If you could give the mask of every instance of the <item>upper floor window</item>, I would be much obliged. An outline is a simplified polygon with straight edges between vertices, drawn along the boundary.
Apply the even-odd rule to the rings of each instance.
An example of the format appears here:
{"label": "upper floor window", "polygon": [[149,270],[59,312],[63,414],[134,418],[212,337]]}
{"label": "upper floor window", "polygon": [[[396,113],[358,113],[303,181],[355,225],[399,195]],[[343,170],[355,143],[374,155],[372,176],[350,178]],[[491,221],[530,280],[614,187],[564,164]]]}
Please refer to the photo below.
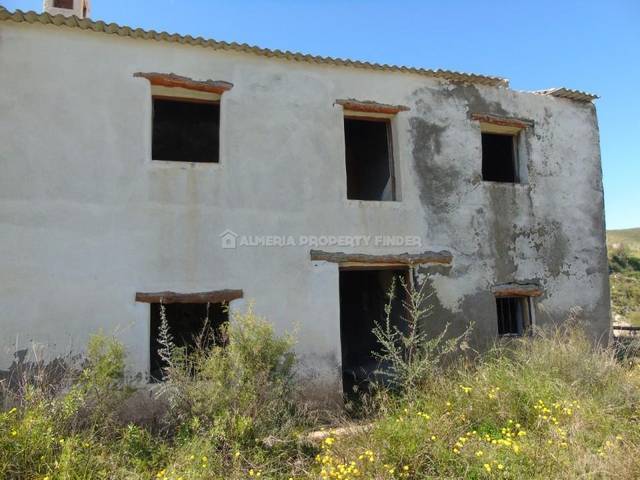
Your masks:
{"label": "upper floor window", "polygon": [[388,119],[366,119],[345,117],[344,122],[346,158],[347,188],[347,198],[358,200],[395,200],[395,190],[390,140],[391,134],[390,123]]}
{"label": "upper floor window", "polygon": [[152,103],[152,136],[151,155],[153,160],[201,163],[219,163],[220,129],[221,108],[220,103],[222,94],[232,88],[232,83],[211,80],[199,81],[173,74],[151,73],[138,72],[133,76],[145,78],[151,83]]}
{"label": "upper floor window", "polygon": [[219,143],[220,107],[218,103],[206,101],[154,96],[153,101],[152,159],[157,160],[215,163],[219,163]]}
{"label": "upper floor window", "polygon": [[518,168],[517,145],[518,139],[517,135],[501,134],[482,132],[482,174],[483,180],[487,181],[519,183]]}
{"label": "upper floor window", "polygon": [[73,9],[74,0],[54,0],[53,3],[54,8],[69,9]]}
{"label": "upper floor window", "polygon": [[390,201],[397,200],[397,191],[392,136],[392,121],[393,116],[407,107],[352,100],[339,100],[335,102],[343,106],[344,115],[345,158],[347,189],[347,199],[375,201]]}
{"label": "upper floor window", "polygon": [[523,183],[526,179],[526,163],[523,157],[525,150],[522,144],[522,138],[526,129],[534,124],[527,120],[501,117],[487,114],[472,114],[471,118],[480,122],[482,150],[482,179],[486,181],[508,183]]}

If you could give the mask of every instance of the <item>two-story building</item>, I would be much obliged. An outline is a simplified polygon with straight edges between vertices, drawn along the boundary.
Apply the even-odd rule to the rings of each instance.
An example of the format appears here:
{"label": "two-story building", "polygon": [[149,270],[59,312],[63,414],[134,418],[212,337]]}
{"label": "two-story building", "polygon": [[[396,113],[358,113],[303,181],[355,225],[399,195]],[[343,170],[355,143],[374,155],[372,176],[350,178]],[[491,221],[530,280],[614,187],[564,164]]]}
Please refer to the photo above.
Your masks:
{"label": "two-story building", "polygon": [[533,326],[579,317],[597,340],[609,332],[609,294],[598,126],[592,94],[560,88],[531,92],[513,91],[505,79],[481,75],[327,58],[121,26],[88,19],[88,2],[81,0],[45,0],[45,13],[0,10],[0,283],[1,371],[43,347],[47,358],[82,350],[89,335],[100,330],[117,335],[127,348],[131,371],[156,376],[161,365],[155,353],[161,301],[177,337],[186,341],[207,317],[214,325],[227,319],[222,303],[241,309],[248,301],[280,331],[297,330],[297,349],[306,381],[334,393],[362,372],[370,370],[373,321],[380,320],[391,278],[415,267],[431,292],[431,314],[423,327],[436,334],[448,323],[455,334],[473,323],[473,342],[483,346],[502,335],[521,335]]}

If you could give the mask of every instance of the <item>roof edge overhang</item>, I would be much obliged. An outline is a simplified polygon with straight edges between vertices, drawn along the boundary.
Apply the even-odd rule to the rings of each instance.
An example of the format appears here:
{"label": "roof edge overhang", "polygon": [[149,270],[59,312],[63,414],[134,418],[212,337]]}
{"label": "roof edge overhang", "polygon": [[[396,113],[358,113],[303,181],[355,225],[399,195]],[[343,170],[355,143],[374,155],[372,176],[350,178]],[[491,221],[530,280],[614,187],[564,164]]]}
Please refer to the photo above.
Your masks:
{"label": "roof edge overhang", "polygon": [[564,87],[557,87],[548,89],[529,92],[538,95],[552,96],[557,98],[561,98],[583,103],[590,103],[601,97],[595,94],[578,90],[569,89]]}
{"label": "roof edge overhang", "polygon": [[0,21],[13,21],[18,23],[39,24],[75,28],[95,32],[110,34],[137,39],[145,39],[205,47],[291,61],[384,71],[416,74],[445,80],[453,82],[468,83],[497,87],[509,87],[509,81],[505,78],[439,69],[428,69],[415,67],[384,64],[355,60],[313,55],[277,49],[273,50],[250,45],[233,42],[226,42],[203,38],[131,27],[87,19],[81,19],[75,16],[52,15],[48,13],[39,13],[32,11],[24,12],[20,10],[10,11],[4,7],[0,6]]}

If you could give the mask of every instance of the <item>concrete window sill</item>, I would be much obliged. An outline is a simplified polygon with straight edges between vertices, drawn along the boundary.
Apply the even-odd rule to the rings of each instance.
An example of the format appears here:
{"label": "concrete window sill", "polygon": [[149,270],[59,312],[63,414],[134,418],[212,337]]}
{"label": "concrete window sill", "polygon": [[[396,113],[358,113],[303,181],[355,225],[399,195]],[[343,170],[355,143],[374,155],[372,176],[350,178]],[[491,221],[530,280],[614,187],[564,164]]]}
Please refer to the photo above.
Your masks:
{"label": "concrete window sill", "polygon": [[184,170],[199,169],[197,170],[204,169],[208,170],[211,169],[217,170],[222,168],[222,165],[220,163],[206,162],[189,162],[181,161],[159,160],[150,160],[149,165],[154,169],[179,169]]}
{"label": "concrete window sill", "polygon": [[501,182],[482,180],[482,184],[488,187],[495,188],[510,188],[529,189],[531,184],[520,182],[516,183],[508,182]]}
{"label": "concrete window sill", "polygon": [[380,208],[395,208],[403,206],[403,202],[400,200],[390,200],[386,201],[370,200],[362,200],[346,199],[345,201],[348,207],[357,207]]}

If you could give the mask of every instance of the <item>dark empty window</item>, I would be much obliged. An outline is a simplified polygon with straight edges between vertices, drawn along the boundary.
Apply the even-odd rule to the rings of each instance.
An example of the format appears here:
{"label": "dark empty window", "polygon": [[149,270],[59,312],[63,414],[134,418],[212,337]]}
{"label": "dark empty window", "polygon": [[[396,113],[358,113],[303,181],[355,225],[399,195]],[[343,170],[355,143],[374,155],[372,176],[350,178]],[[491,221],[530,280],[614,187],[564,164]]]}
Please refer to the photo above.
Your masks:
{"label": "dark empty window", "polygon": [[219,104],[211,102],[179,100],[153,97],[153,122],[152,159],[159,160],[218,163],[219,159],[219,127],[220,113]]}
{"label": "dark empty window", "polygon": [[516,137],[512,135],[488,133],[482,133],[482,172],[483,180],[487,181],[504,182],[514,183],[519,181],[517,173],[516,142]]}
{"label": "dark empty window", "polygon": [[517,336],[522,335],[527,331],[531,324],[531,315],[528,297],[500,297],[496,299],[498,322],[498,331],[499,335],[508,335]]}
{"label": "dark empty window", "polygon": [[69,9],[73,9],[73,1],[75,0],[54,0],[53,4],[54,8]]}
{"label": "dark empty window", "polygon": [[[226,341],[223,335],[223,326],[228,320],[228,310],[220,303],[176,303],[164,305],[169,332],[176,346],[186,348],[187,352],[193,351],[198,342],[203,346],[209,346],[213,343],[225,345]],[[163,379],[163,368],[166,366],[159,353],[159,349],[163,347],[159,342],[159,337],[161,322],[161,305],[157,303],[151,303],[150,310],[150,378],[155,381]]]}
{"label": "dark empty window", "polygon": [[393,168],[390,143],[390,123],[387,119],[375,120],[352,118],[344,118],[347,184],[347,198],[358,200],[395,200]]}

